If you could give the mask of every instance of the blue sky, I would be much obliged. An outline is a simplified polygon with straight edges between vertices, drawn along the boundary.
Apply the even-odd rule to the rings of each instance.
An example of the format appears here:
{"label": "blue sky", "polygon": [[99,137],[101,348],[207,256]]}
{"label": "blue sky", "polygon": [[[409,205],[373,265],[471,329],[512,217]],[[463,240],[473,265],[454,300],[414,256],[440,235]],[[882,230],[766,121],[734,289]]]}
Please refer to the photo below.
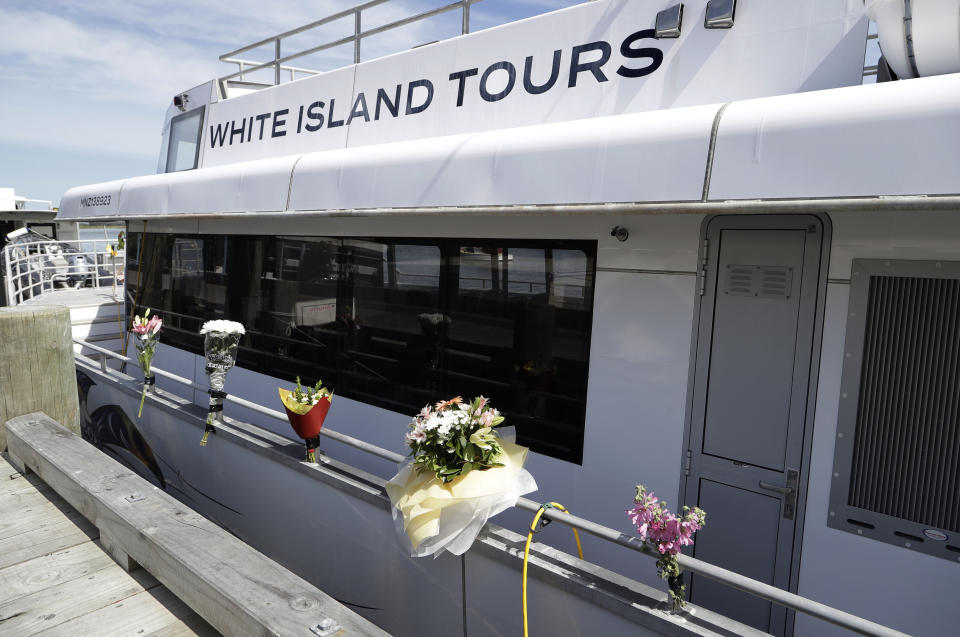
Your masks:
{"label": "blue sky", "polygon": [[[53,201],[55,206],[65,190],[73,186],[156,172],[163,115],[174,94],[237,69],[217,61],[220,54],[359,4],[360,0],[292,0],[267,3],[260,0],[235,0],[217,3],[189,0],[5,0],[0,6],[0,21],[4,35],[0,55],[0,187],[14,187],[18,195]],[[364,60],[457,34],[461,20],[458,13],[444,15],[364,42]],[[471,8],[473,31],[576,4],[582,0],[485,0]],[[396,0],[365,13],[365,29],[425,10],[448,4],[448,0]],[[352,18],[290,41],[288,53],[352,33]],[[334,68],[351,62],[352,49],[343,48],[295,63],[310,68]]]}

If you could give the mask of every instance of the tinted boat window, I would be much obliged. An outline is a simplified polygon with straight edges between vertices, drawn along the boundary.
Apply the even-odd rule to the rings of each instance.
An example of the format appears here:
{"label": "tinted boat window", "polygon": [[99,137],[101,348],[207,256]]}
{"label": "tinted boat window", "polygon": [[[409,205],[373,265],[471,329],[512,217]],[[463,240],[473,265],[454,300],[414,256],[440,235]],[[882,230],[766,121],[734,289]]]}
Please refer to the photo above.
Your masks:
{"label": "tinted boat window", "polygon": [[349,240],[344,242],[341,258],[344,266],[342,271],[344,324],[349,327],[341,354],[342,383],[360,400],[404,411],[434,399],[442,387],[439,366],[442,343],[442,326],[438,327],[433,318],[440,316],[440,289],[441,249],[435,245],[399,244]]}
{"label": "tinted boat window", "polygon": [[[199,354],[203,348],[197,332],[203,321],[219,318],[241,321],[248,331],[241,342],[238,364],[288,381],[298,375],[308,383],[321,379],[341,395],[410,415],[425,404],[453,396],[487,395],[517,428],[519,441],[536,451],[571,462],[581,462],[588,369],[596,243],[589,241],[547,241],[424,239],[345,239],[320,237],[173,235],[132,233],[127,269],[139,313],[148,306],[163,314],[167,327],[163,341]],[[407,419],[398,417],[398,437]]]}
{"label": "tinted boat window", "polygon": [[338,322],[338,241],[319,238],[234,236],[226,239],[228,258],[227,286],[228,308],[226,318],[243,322],[247,332],[242,342],[237,364],[285,379],[293,380],[297,375],[310,384],[320,380],[331,383],[336,376],[337,356],[343,331]]}
{"label": "tinted boat window", "polygon": [[[503,241],[485,245],[457,245],[450,264],[458,269],[458,287],[450,296],[448,338],[445,348],[448,392],[472,396],[478,394],[494,397],[496,405],[510,416],[510,422],[517,426],[519,440],[540,452],[560,458],[577,461],[581,460],[592,305],[592,284],[595,254],[594,243],[580,242],[582,249],[538,247]],[[558,284],[558,273],[576,285]],[[585,294],[588,284],[591,293],[588,299]],[[568,287],[576,296],[568,297]]]}

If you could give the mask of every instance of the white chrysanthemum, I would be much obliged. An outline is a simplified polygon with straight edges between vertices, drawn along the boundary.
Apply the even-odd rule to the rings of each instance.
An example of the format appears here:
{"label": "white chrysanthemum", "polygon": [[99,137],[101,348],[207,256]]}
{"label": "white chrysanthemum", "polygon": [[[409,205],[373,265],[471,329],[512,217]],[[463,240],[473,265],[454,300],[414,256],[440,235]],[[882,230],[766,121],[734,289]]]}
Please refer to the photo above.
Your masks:
{"label": "white chrysanthemum", "polygon": [[449,428],[456,425],[460,423],[460,414],[463,413],[456,410],[448,410],[443,412],[440,418],[442,424]]}
{"label": "white chrysanthemum", "polygon": [[441,423],[441,419],[435,414],[432,413],[424,420],[423,425],[425,431],[431,431],[437,428]]}
{"label": "white chrysanthemum", "polygon": [[205,334],[213,332],[231,334],[245,334],[245,327],[239,322],[224,320],[212,320],[204,323],[199,334]]}
{"label": "white chrysanthemum", "polygon": [[452,422],[441,422],[437,429],[437,433],[441,440],[446,440],[449,438],[452,426]]}

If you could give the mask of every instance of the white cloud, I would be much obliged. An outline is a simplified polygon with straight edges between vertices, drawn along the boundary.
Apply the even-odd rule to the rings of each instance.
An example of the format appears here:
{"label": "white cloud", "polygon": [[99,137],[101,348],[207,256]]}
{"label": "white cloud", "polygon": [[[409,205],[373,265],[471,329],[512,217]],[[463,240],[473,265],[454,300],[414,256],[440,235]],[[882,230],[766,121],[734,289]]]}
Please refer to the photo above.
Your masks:
{"label": "white cloud", "polygon": [[[0,139],[50,148],[73,148],[152,156],[158,152],[161,118],[173,94],[235,70],[217,61],[220,54],[355,5],[358,0],[299,0],[270,4],[259,0],[233,0],[229,3],[198,2],[194,0],[99,0],[60,0],[56,2],[9,0],[0,7],[0,23],[5,27],[0,57]],[[450,36],[460,17],[456,12],[444,17],[391,32],[364,42],[365,58],[401,50],[431,40]],[[482,18],[483,26],[574,4],[576,0],[492,0],[474,6],[475,13],[488,3],[491,7]],[[365,15],[364,29],[445,4],[445,0],[399,0],[377,7]],[[351,19],[293,38],[284,53],[353,32]],[[350,50],[330,51],[332,67],[351,62]],[[451,32],[434,35],[440,23]]]}

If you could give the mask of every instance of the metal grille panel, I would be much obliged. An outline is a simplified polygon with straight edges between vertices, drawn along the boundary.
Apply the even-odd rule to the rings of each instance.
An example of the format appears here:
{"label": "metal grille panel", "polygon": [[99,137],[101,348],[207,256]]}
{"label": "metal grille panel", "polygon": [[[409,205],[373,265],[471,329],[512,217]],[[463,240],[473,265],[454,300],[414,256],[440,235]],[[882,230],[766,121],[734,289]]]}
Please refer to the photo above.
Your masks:
{"label": "metal grille panel", "polygon": [[740,265],[729,265],[726,269],[726,285],[724,290],[725,294],[737,296],[748,296],[785,299],[789,298],[792,286],[793,268],[784,266]]}
{"label": "metal grille panel", "polygon": [[960,398],[960,279],[891,276],[872,276],[870,282],[848,500],[848,505],[948,531],[960,532]]}

